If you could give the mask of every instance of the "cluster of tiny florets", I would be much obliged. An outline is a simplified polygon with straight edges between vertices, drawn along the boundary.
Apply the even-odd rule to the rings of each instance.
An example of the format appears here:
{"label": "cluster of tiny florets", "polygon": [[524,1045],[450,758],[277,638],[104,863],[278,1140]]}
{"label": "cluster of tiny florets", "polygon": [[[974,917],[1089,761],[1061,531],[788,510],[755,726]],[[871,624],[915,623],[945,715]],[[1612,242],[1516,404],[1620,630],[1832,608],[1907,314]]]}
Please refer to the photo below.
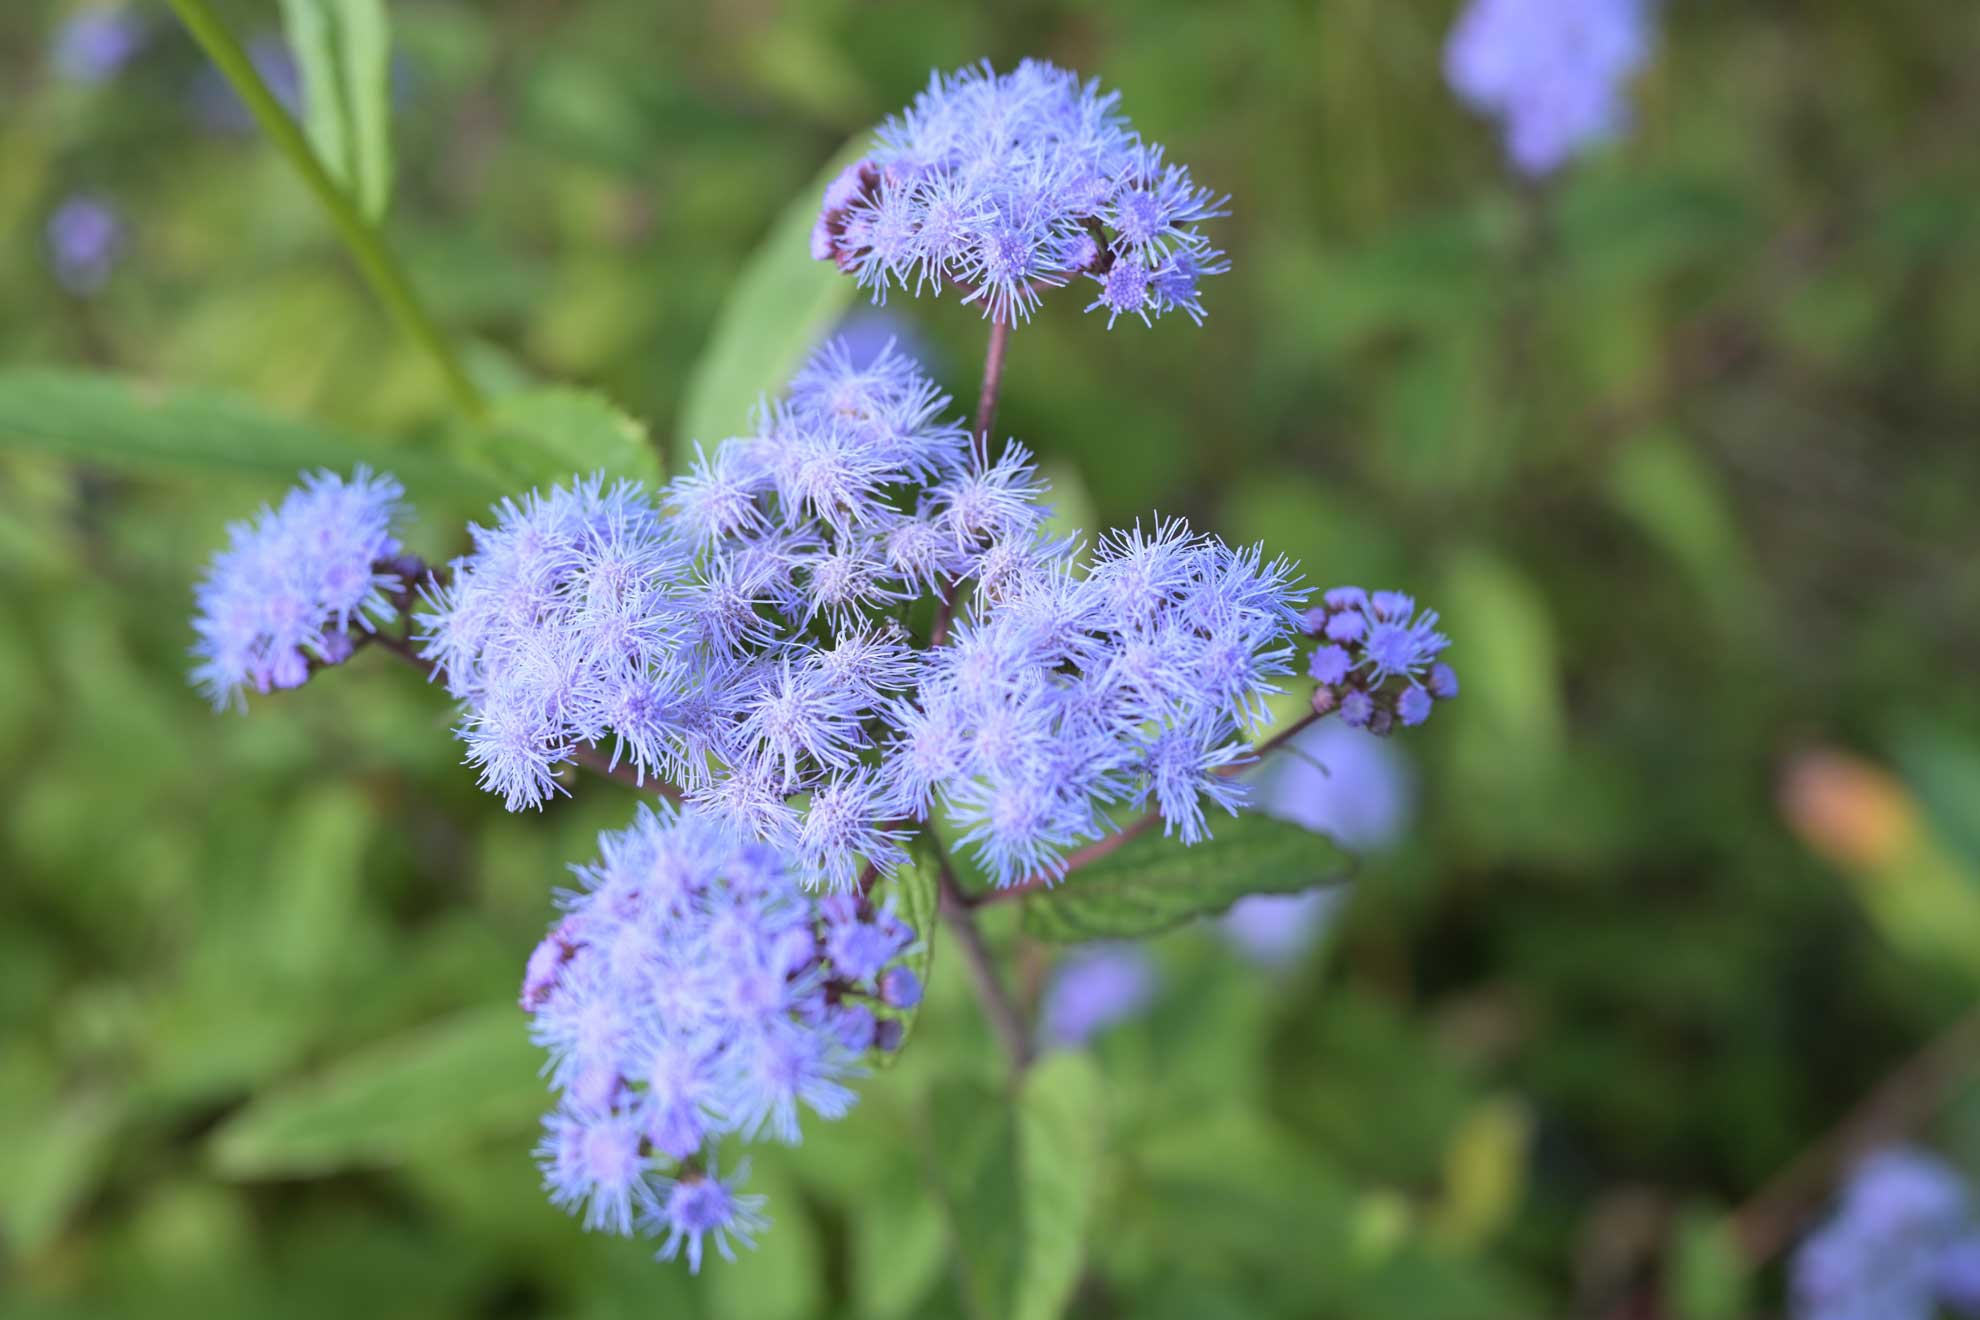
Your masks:
{"label": "cluster of tiny florets", "polygon": [[707,1239],[733,1260],[732,1237],[747,1245],[764,1226],[763,1198],[738,1192],[748,1164],[723,1177],[716,1162],[721,1139],[799,1141],[801,1109],[828,1120],[843,1117],[857,1098],[847,1083],[862,1073],[862,1055],[899,1044],[901,1026],[894,1013],[917,1003],[922,989],[910,969],[893,965],[920,934],[890,911],[854,894],[815,898],[807,875],[766,844],[739,841],[717,821],[668,808],[641,811],[631,828],[600,836],[600,857],[576,869],[582,886],[561,896],[566,912],[528,961],[521,997],[558,1101],[546,1118],[538,1158],[551,1199],[597,1230],[662,1238],[661,1258],[682,1255],[698,1271]]}
{"label": "cluster of tiny florets", "polygon": [[640,488],[594,480],[502,502],[492,527],[470,526],[474,552],[453,562],[450,579],[427,588],[427,608],[417,616],[423,654],[467,712],[459,733],[485,787],[501,795],[511,809],[538,805],[561,788],[555,774],[580,746],[613,737],[614,757],[623,756],[643,774],[676,775],[699,751],[700,703],[686,695],[690,680],[683,653],[687,553]]}
{"label": "cluster of tiny florets", "polygon": [[1476,110],[1501,120],[1508,155],[1521,171],[1536,176],[1550,173],[1577,154],[1616,135],[1627,125],[1626,84],[1648,59],[1651,40],[1650,0],[1473,0],[1449,35],[1445,53],[1446,75],[1453,89]]}
{"label": "cluster of tiny florets", "polygon": [[1413,597],[1394,591],[1369,592],[1357,587],[1339,587],[1324,593],[1322,604],[1304,614],[1303,627],[1320,642],[1308,658],[1308,672],[1317,684],[1313,697],[1314,710],[1322,714],[1338,711],[1344,724],[1387,735],[1398,724],[1416,726],[1428,719],[1435,702],[1456,697],[1459,683],[1453,668],[1439,660],[1450,640],[1436,628],[1438,617],[1434,611],[1418,612]]}
{"label": "cluster of tiny florets", "polygon": [[953,287],[999,322],[1027,321],[1046,291],[1084,277],[1096,287],[1088,310],[1105,309],[1109,326],[1125,314],[1146,322],[1175,309],[1201,323],[1200,279],[1229,269],[1201,232],[1202,223],[1227,214],[1226,199],[1195,185],[1186,167],[1166,161],[1163,147],[1144,142],[1117,110],[1118,96],[1049,63],[1027,60],[1005,75],[986,64],[935,76],[911,106],[882,124],[873,153],[849,167],[827,188],[811,242],[814,258],[833,260],[882,302],[889,289],[939,293]]}
{"label": "cluster of tiny florets", "polygon": [[240,703],[247,687],[260,692],[301,686],[315,666],[340,663],[354,650],[354,629],[361,634],[394,617],[404,575],[395,560],[401,547],[391,531],[403,491],[397,482],[359,467],[348,481],[328,471],[304,476],[276,508],[264,507],[257,519],[229,526],[229,546],[215,555],[196,593],[194,680],[219,708]]}
{"label": "cluster of tiny florets", "polygon": [[1933,1320],[1944,1307],[1962,1316],[1980,1316],[1980,1225],[1968,1187],[1954,1170],[1934,1155],[1901,1149],[1876,1153],[1859,1166],[1844,1189],[1833,1216],[1801,1244],[1792,1263],[1790,1286],[1793,1320]]}
{"label": "cluster of tiny florets", "polygon": [[1290,563],[1194,534],[1178,520],[1105,537],[1082,577],[1065,557],[1012,578],[931,662],[917,706],[899,709],[899,732],[886,764],[908,812],[922,818],[939,802],[994,880],[1005,885],[1034,874],[1057,874],[1070,847],[1113,831],[1107,806],[1154,807],[1185,844],[1207,837],[1206,805],[1234,811],[1245,787],[1228,773],[1246,755],[1247,731],[1263,720],[1263,701],[1290,667],[1299,592]]}

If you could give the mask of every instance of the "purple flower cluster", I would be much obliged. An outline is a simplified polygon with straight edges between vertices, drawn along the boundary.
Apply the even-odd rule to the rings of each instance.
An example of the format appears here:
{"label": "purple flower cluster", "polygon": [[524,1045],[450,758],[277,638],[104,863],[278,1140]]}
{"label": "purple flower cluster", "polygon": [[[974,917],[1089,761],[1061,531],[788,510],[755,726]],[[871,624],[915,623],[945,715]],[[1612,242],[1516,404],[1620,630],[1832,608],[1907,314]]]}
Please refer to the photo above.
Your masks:
{"label": "purple flower cluster", "polygon": [[126,246],[127,232],[123,219],[109,203],[92,195],[79,194],[66,199],[48,218],[45,234],[51,268],[58,282],[69,292],[83,298],[99,292],[107,283]]}
{"label": "purple flower cluster", "polygon": [[561,788],[554,774],[578,747],[615,735],[615,757],[623,755],[644,774],[677,775],[702,752],[707,701],[693,698],[683,650],[687,554],[638,487],[592,480],[502,503],[494,527],[471,526],[473,553],[452,563],[450,581],[427,589],[427,609],[418,615],[422,650],[468,713],[459,733],[485,787],[502,795],[511,810],[538,805]]}
{"label": "purple flower cluster", "polygon": [[1652,39],[1650,0],[1472,0],[1449,36],[1445,52],[1445,73],[1452,87],[1474,110],[1501,120],[1508,154],[1520,171],[1533,176],[1548,174],[1585,149],[1613,137],[1626,126],[1628,114],[1622,88],[1647,60]]}
{"label": "purple flower cluster", "polygon": [[1107,804],[1159,808],[1165,827],[1189,845],[1207,837],[1206,804],[1234,812],[1246,787],[1227,772],[1241,761],[1275,677],[1289,673],[1299,592],[1290,563],[1194,534],[1179,520],[1105,537],[1084,577],[1074,576],[1062,547],[1047,547],[1042,561],[978,583],[982,608],[930,662],[918,705],[897,708],[899,731],[886,763],[904,809],[923,819],[938,800],[989,874],[1001,885],[1062,869],[1068,848],[1111,832]]}
{"label": "purple flower cluster", "polygon": [[1357,587],[1340,587],[1324,593],[1323,604],[1305,613],[1304,628],[1320,642],[1309,658],[1309,675],[1317,682],[1313,705],[1322,715],[1338,709],[1344,724],[1387,735],[1399,723],[1413,727],[1427,720],[1436,701],[1456,697],[1459,686],[1454,670],[1437,658],[1448,648],[1449,638],[1436,630],[1437,616],[1434,611],[1417,612],[1413,597],[1394,591],[1369,592]]}
{"label": "purple flower cluster", "polygon": [[747,1246],[766,1225],[762,1197],[739,1193],[747,1162],[725,1178],[717,1168],[720,1139],[799,1141],[801,1107],[827,1120],[841,1118],[857,1099],[846,1083],[860,1075],[865,1051],[897,1045],[901,1026],[889,1013],[918,1001],[920,986],[905,968],[887,968],[914,944],[918,933],[887,910],[853,895],[814,898],[813,880],[764,843],[738,842],[726,827],[694,811],[642,810],[629,829],[601,835],[598,861],[576,868],[582,887],[560,895],[566,913],[530,958],[520,994],[558,1099],[537,1152],[549,1196],[597,1231],[662,1237],[661,1258],[682,1255],[698,1271],[707,1241],[733,1260],[732,1237]]}
{"label": "purple flower cluster", "polygon": [[115,76],[142,49],[149,36],[145,21],[121,8],[94,5],[71,13],[57,28],[50,49],[51,63],[57,74],[68,81],[89,84],[103,82]]}
{"label": "purple flower cluster", "polygon": [[1041,1003],[1039,1033],[1046,1044],[1067,1048],[1081,1048],[1109,1028],[1144,1015],[1161,987],[1157,966],[1144,946],[1135,944],[1104,944],[1086,947],[1066,957],[1054,969]]}
{"label": "purple flower cluster", "polygon": [[1852,1175],[1833,1217],[1801,1244],[1791,1268],[1792,1313],[1797,1320],[1933,1320],[1942,1305],[1963,1315],[1980,1316],[1980,1229],[1968,1189],[1958,1174],[1934,1155],[1902,1149],[1881,1152],[1864,1161]]}
{"label": "purple flower cluster", "polygon": [[833,260],[881,302],[891,288],[939,293],[952,285],[1002,323],[1028,320],[1045,291],[1084,276],[1098,287],[1088,310],[1105,309],[1110,327],[1122,314],[1150,320],[1175,309],[1202,323],[1199,280],[1229,268],[1198,227],[1225,214],[1227,200],[1195,185],[1186,167],[1168,162],[1161,145],[1145,143],[1116,109],[1119,97],[1048,63],[1028,60],[1002,76],[986,64],[937,75],[910,106],[881,126],[873,154],[847,168],[826,190],[811,244],[814,257]]}
{"label": "purple flower cluster", "polygon": [[403,574],[395,559],[401,549],[391,530],[403,491],[396,481],[359,467],[348,481],[327,471],[305,476],[276,509],[265,508],[257,519],[229,526],[229,547],[216,554],[197,593],[194,681],[210,695],[217,709],[240,702],[247,686],[262,692],[302,685],[314,664],[338,664],[354,650],[353,627],[367,631],[397,615],[393,597],[402,590]]}

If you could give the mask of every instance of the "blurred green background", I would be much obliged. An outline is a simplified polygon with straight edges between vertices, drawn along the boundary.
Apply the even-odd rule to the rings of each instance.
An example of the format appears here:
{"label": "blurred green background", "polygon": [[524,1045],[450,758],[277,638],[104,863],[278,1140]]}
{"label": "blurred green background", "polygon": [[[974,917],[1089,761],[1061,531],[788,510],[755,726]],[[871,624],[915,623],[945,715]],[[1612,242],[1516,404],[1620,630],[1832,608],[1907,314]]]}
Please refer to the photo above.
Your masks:
{"label": "blurred green background", "polygon": [[[1164,985],[1148,1017],[1103,1036],[1075,1141],[1098,1142],[1074,1314],[1101,1316],[1736,1316],[1779,1311],[1779,1245],[1810,1204],[1753,1197],[1975,1000],[1980,963],[1980,8],[1927,0],[1669,3],[1630,139],[1536,187],[1520,187],[1438,72],[1452,5],[1387,0],[742,4],[393,0],[395,190],[385,233],[486,384],[565,381],[601,390],[672,449],[725,303],[780,215],[847,140],[908,99],[934,68],[1043,55],[1119,87],[1136,125],[1235,201],[1215,235],[1237,266],[1206,289],[1210,324],[1104,327],[1064,295],[1014,338],[999,427],[1037,448],[1088,527],[1163,510],[1300,557],[1311,580],[1406,586],[1443,611],[1465,693],[1400,745],[1421,781],[1414,829],[1369,864],[1329,939],[1290,972],[1263,973],[1201,928],[1156,943]],[[930,1084],[998,1070],[960,974],[939,948],[928,1020],[850,1118],[756,1161],[777,1224],[755,1255],[690,1278],[549,1208],[527,1154],[539,1098],[513,988],[567,866],[631,814],[629,791],[595,781],[540,816],[506,816],[458,764],[445,701],[378,657],[220,718],[186,684],[190,588],[226,523],[280,492],[285,449],[211,458],[240,410],[359,436],[388,461],[445,451],[454,428],[439,377],[375,306],[307,191],[229,99],[163,5],[134,5],[144,44],[112,78],[61,77],[50,49],[73,7],[27,0],[0,23],[0,1147],[0,1311],[9,1316],[943,1316],[969,1313]],[[182,426],[193,466],[60,430],[38,393],[51,366],[226,395]],[[967,407],[985,330],[970,308],[896,300],[885,312]],[[1912,1105],[1911,1133],[1980,1172],[1980,1073],[1960,1054]],[[125,240],[100,287],[77,293],[52,268],[47,225],[78,194],[114,209]],[[447,555],[487,490],[422,488],[415,548]],[[276,4],[220,6],[241,39],[280,37]],[[1047,955],[994,928],[1034,990]]]}

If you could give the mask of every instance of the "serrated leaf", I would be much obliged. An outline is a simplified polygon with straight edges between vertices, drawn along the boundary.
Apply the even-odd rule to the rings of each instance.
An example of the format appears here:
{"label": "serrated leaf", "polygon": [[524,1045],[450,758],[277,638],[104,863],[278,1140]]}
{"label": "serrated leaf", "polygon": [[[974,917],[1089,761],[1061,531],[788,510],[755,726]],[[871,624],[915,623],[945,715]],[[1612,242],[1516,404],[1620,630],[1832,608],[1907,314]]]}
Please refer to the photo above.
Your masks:
{"label": "serrated leaf", "polygon": [[392,170],[390,135],[390,41],[383,0],[282,0],[285,33],[296,58],[302,86],[304,126],[311,144],[327,171],[338,181],[367,218],[376,221],[384,214],[389,198]]}
{"label": "serrated leaf", "polygon": [[1090,1058],[1075,1052],[1050,1055],[1029,1073],[1014,1103],[1008,1097],[971,1081],[951,1081],[938,1086],[932,1096],[937,1178],[954,1232],[966,1309],[979,1318],[1043,1320],[1062,1314],[1078,1282],[1104,1148],[1103,1082]]}
{"label": "serrated leaf", "polygon": [[1244,813],[1232,820],[1215,822],[1215,837],[1190,847],[1152,833],[1132,840],[1105,858],[1073,872],[1058,884],[1024,899],[1024,928],[1035,937],[1056,942],[1147,937],[1194,918],[1219,913],[1247,894],[1294,892],[1348,877],[1354,858],[1326,837],[1263,815]]}
{"label": "serrated leaf", "polygon": [[910,1009],[890,1012],[902,1024],[902,1037],[899,1049],[878,1054],[876,1061],[879,1067],[889,1067],[904,1048],[918,1020],[932,976],[935,927],[939,909],[939,892],[935,869],[910,862],[902,865],[875,886],[874,898],[877,903],[892,901],[895,913],[916,932],[916,942],[900,960],[901,964],[913,972],[924,990],[924,998]]}
{"label": "serrated leaf", "polygon": [[464,1012],[355,1053],[316,1076],[275,1089],[253,1101],[212,1135],[208,1154],[219,1173],[235,1178],[320,1175],[351,1167],[386,1167],[495,1135],[525,1132],[548,1105],[548,1094],[538,1071],[541,1057],[530,1041],[526,1022],[513,1006],[507,1004]]}
{"label": "serrated leaf", "polygon": [[628,416],[601,395],[576,388],[553,386],[526,390],[496,399],[488,422],[474,429],[474,462],[507,487],[520,489],[562,483],[595,473],[638,481],[653,492],[663,480],[662,462],[644,424]]}
{"label": "serrated leaf", "polygon": [[334,427],[283,417],[244,399],[197,389],[163,389],[108,375],[59,369],[21,368],[0,371],[0,444],[45,452],[69,460],[148,470],[216,469],[293,478],[301,470],[322,466],[345,469],[360,461],[392,474],[415,493],[494,495],[504,488],[461,464],[411,449],[379,445]]}
{"label": "serrated leaf", "polygon": [[680,418],[675,452],[678,459],[691,452],[695,441],[710,447],[745,430],[758,400],[776,394],[852,301],[857,286],[831,262],[815,260],[810,255],[809,238],[826,184],[863,152],[867,140],[863,134],[836,155],[784,208],[740,274],[688,383]]}

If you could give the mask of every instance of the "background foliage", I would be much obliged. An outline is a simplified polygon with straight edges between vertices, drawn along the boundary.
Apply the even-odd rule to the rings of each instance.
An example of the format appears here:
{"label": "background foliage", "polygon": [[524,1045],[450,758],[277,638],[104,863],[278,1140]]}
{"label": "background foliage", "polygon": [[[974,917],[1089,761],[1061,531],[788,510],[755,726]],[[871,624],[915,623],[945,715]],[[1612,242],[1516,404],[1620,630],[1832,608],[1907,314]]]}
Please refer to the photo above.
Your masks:
{"label": "background foliage", "polygon": [[[0,11],[0,755],[0,1308],[11,1314],[779,1316],[1032,1315],[1245,1316],[1745,1315],[1778,1307],[1772,1237],[1799,1225],[1750,1198],[1971,1002],[1980,979],[1980,447],[1980,12],[1938,1],[1670,4],[1632,141],[1528,190],[1438,77],[1447,3],[1030,0],[1006,7],[394,0],[391,78],[350,103],[338,160],[392,241],[498,408],[474,435],[450,420],[444,383],[366,296],[318,208],[158,7],[140,57],[99,86],[57,79],[45,52],[66,6],[35,0]],[[755,1258],[690,1279],[547,1208],[526,1153],[541,1098],[513,989],[564,868],[631,811],[626,791],[599,781],[540,817],[506,817],[457,764],[441,697],[372,659],[239,717],[215,718],[185,684],[189,587],[222,529],[328,448],[390,464],[422,502],[416,549],[441,556],[488,496],[614,444],[627,464],[657,457],[599,398],[531,388],[566,381],[612,400],[662,448],[721,436],[752,352],[784,360],[838,314],[789,267],[790,208],[841,146],[943,66],[1047,55],[1122,88],[1136,124],[1236,199],[1208,329],[1104,330],[1063,297],[1015,337],[1000,426],[1037,447],[1088,527],[1163,509],[1300,556],[1316,581],[1411,585],[1444,610],[1466,692],[1406,746],[1422,780],[1416,829],[1363,866],[1329,943],[1287,974],[1257,971],[1199,926],[1159,940],[1165,986],[1149,1017],[1042,1066],[1012,1102],[954,961],[941,958],[913,1045],[853,1114],[757,1169],[780,1220]],[[128,224],[127,250],[99,294],[74,297],[50,273],[42,229],[63,197],[105,198]],[[983,327],[968,308],[890,307],[955,393],[972,398]],[[1964,1061],[1922,1106],[1919,1131],[1980,1171],[1980,1094]],[[1034,994],[1053,952],[1010,921],[995,927]],[[223,6],[241,37],[279,33],[282,6]],[[366,154],[363,123],[393,101],[390,156]]]}

